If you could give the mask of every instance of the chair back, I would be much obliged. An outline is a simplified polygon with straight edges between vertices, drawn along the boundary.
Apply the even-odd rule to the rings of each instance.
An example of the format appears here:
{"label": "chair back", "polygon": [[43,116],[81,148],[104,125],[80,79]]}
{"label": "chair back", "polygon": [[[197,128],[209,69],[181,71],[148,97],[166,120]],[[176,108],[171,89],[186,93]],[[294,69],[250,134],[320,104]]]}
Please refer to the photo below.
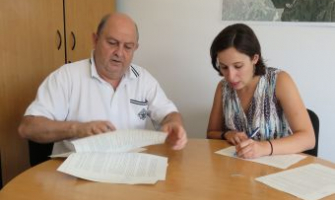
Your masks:
{"label": "chair back", "polygon": [[312,149],[308,150],[304,152],[302,152],[310,155],[317,156],[318,154],[318,149],[319,133],[319,119],[316,113],[309,109],[307,109],[310,119],[312,123],[315,135],[315,142],[316,140],[315,147]]}
{"label": "chair back", "polygon": [[51,155],[53,147],[53,143],[49,143],[43,144],[34,142],[29,140],[29,147],[30,165],[33,166],[34,166],[45,161],[50,159],[49,156]]}

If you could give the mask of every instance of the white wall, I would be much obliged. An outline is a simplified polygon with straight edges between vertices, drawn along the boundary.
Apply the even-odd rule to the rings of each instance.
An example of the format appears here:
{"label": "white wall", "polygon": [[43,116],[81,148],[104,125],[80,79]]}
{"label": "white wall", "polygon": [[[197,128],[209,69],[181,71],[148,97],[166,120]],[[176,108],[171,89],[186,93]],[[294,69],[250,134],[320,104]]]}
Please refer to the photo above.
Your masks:
{"label": "white wall", "polygon": [[[234,22],[226,22],[221,20],[222,0],[159,0],[118,0],[118,11],[126,13],[133,17],[139,26],[140,38],[140,47],[136,53],[134,62],[146,68],[158,79],[168,96],[175,102],[183,116],[188,133],[190,138],[205,138],[209,114],[216,86],[220,78],[210,65],[209,48],[213,39],[224,27]],[[321,122],[319,148],[319,157],[335,162],[335,134],[333,126],[335,113],[335,96],[334,92],[335,80],[333,76],[335,72],[335,25],[329,24],[325,26],[305,24],[273,22],[265,23],[250,22],[248,24],[252,27],[258,36],[262,46],[262,51],[268,65],[281,68],[289,72],[296,82],[306,105],[317,113]]]}

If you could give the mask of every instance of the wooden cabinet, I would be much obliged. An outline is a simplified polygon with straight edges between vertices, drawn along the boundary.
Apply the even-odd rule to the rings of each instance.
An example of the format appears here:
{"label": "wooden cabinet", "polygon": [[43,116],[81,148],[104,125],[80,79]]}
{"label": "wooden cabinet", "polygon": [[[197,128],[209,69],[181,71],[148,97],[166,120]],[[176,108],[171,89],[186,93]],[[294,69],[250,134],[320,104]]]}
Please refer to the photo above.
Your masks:
{"label": "wooden cabinet", "polygon": [[28,146],[26,141],[19,137],[17,129],[21,119],[27,107],[35,97],[39,85],[48,74],[68,61],[75,61],[89,57],[92,49],[92,33],[96,31],[96,28],[102,16],[115,10],[115,4],[114,0],[77,0],[0,0],[1,5],[0,20],[0,136],[0,146],[3,183],[5,184],[16,175],[29,167]]}
{"label": "wooden cabinet", "polygon": [[96,31],[98,24],[103,16],[115,10],[115,4],[114,0],[75,0],[65,0],[65,24],[67,43],[66,47],[67,57],[67,61],[71,61],[71,62],[82,59],[87,58],[91,55],[92,46],[93,46],[92,38],[92,34]]}

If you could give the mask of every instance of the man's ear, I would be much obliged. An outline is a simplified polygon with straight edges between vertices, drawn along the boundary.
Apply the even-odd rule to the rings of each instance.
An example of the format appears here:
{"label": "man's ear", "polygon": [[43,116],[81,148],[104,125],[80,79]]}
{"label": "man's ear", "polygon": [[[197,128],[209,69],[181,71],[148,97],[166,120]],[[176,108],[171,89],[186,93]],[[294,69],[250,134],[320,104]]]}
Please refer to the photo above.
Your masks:
{"label": "man's ear", "polygon": [[94,50],[96,46],[98,41],[98,35],[95,33],[93,33],[92,35],[92,39]]}

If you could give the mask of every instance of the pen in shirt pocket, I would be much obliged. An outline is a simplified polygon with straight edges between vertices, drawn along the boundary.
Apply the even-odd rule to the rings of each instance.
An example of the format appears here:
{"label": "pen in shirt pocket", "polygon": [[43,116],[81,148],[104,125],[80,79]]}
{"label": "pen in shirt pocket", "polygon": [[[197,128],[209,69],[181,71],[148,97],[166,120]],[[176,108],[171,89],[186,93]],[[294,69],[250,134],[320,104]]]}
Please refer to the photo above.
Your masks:
{"label": "pen in shirt pocket", "polygon": [[257,128],[253,130],[253,131],[249,136],[250,139],[252,139],[259,131],[260,130],[258,126]]}

